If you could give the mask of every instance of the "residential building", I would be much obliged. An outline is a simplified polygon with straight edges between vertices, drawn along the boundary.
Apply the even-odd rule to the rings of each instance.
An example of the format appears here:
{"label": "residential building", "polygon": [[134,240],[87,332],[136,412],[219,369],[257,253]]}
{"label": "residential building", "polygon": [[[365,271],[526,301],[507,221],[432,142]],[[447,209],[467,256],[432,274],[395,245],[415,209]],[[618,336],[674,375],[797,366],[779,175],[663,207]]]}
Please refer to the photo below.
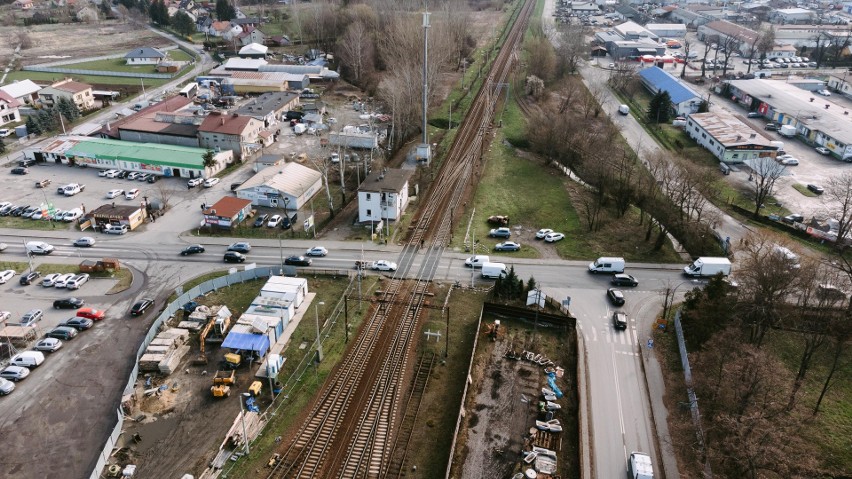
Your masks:
{"label": "residential building", "polygon": [[283,165],[265,168],[243,183],[236,190],[237,197],[247,200],[254,206],[263,206],[275,208],[284,208],[288,211],[296,211],[302,209],[323,187],[323,177],[320,172],[291,161]]}
{"label": "residential building", "polygon": [[21,122],[21,117],[19,111],[21,103],[4,91],[0,90],[0,126],[4,125],[8,123]]}
{"label": "residential building", "polygon": [[54,107],[62,96],[71,101],[82,111],[87,111],[95,108],[95,104],[94,97],[92,93],[92,86],[84,83],[77,82],[71,79],[65,79],[42,89],[38,92],[38,98],[40,103],[47,107]]}
{"label": "residential building", "polygon": [[259,149],[258,138],[260,132],[263,128],[263,123],[253,118],[236,114],[230,114],[214,111],[209,114],[199,127],[199,143],[201,147],[212,149],[216,151],[231,150],[237,158],[244,158],[251,154]]}
{"label": "residential building", "polygon": [[250,201],[230,196],[225,196],[212,205],[202,211],[204,218],[204,222],[206,226],[225,228],[231,228],[237,226],[245,220],[250,217],[252,206]]}
{"label": "residential building", "polygon": [[3,91],[23,105],[32,105],[38,98],[38,92],[43,88],[28,79],[24,80],[15,81],[9,84],[0,87],[0,91]]}
{"label": "residential building", "polygon": [[797,52],[796,48],[792,45],[788,44],[778,44],[776,43],[773,47],[771,51],[766,52],[766,59],[781,58],[790,58],[795,57]]}
{"label": "residential building", "polygon": [[655,95],[660,91],[668,92],[671,99],[671,104],[672,110],[678,116],[685,116],[697,112],[703,100],[701,96],[690,87],[671,74],[658,67],[649,67],[639,71],[639,76],[642,83],[651,93]]}
{"label": "residential building", "polygon": [[266,35],[260,30],[257,27],[244,27],[242,32],[236,36],[238,43],[243,46],[247,46],[252,44],[263,45],[266,41]]}
{"label": "residential building", "polygon": [[143,47],[132,50],[124,56],[127,65],[156,65],[166,59],[167,55],[156,48],[150,47]]}
{"label": "residential building", "polygon": [[242,58],[265,58],[268,53],[268,47],[267,47],[260,43],[250,43],[239,50],[239,56]]}
{"label": "residential building", "polygon": [[408,192],[410,179],[413,174],[413,170],[393,169],[385,169],[372,172],[359,187],[358,196],[359,222],[364,223],[376,223],[384,220],[397,221],[402,217],[409,202]]}
{"label": "residential building", "polygon": [[689,115],[685,129],[688,135],[718,158],[722,162],[730,164],[747,162],[763,157],[770,157],[774,159],[777,153],[778,146],[772,144],[770,140],[755,131],[749,126],[725,110],[720,110],[712,113],[696,113]]}

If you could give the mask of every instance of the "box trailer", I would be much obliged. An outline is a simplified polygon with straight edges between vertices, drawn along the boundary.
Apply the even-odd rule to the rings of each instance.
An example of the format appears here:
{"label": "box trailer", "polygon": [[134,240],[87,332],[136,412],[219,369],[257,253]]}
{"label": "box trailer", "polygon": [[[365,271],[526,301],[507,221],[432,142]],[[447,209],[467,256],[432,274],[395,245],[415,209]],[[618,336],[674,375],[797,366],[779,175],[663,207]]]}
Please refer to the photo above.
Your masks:
{"label": "box trailer", "polygon": [[692,263],[684,268],[684,274],[693,277],[711,277],[720,273],[724,276],[730,275],[731,271],[731,263],[729,259],[724,257],[700,257]]}
{"label": "box trailer", "polygon": [[796,133],[796,127],[792,125],[783,125],[778,130],[779,134],[785,137],[791,137],[789,138],[795,137]]}

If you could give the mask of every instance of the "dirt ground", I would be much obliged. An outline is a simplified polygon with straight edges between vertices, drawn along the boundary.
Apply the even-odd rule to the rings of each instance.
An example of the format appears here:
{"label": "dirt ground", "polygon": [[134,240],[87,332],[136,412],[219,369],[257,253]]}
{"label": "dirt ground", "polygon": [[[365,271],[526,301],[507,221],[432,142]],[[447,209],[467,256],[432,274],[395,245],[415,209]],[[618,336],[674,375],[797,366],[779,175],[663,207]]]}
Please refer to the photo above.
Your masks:
{"label": "dirt ground", "polygon": [[[557,450],[559,471],[564,478],[576,477],[578,465],[576,399],[576,360],[574,354],[577,344],[563,331],[543,331],[539,326],[537,347],[532,347],[532,325],[502,319],[502,332],[494,342],[484,334],[480,338],[472,376],[473,382],[466,403],[467,416],[460,435],[461,465],[456,467],[456,478],[503,478],[521,470],[521,451],[530,450],[528,444],[535,425],[538,403],[541,398],[541,388],[547,385],[542,366],[528,361],[507,359],[506,354],[511,351],[520,352],[525,349],[543,354],[565,370],[563,378],[557,379],[557,385],[566,395],[556,402],[563,407],[553,415],[563,424],[564,432],[554,435],[560,450],[552,446],[548,449]],[[483,328],[493,323],[493,319],[483,320]]]}
{"label": "dirt ground", "polygon": [[[32,47],[21,50],[19,60],[22,65],[33,65],[67,59],[72,59],[119,53],[142,45],[154,47],[166,46],[170,43],[162,37],[132,24],[114,20],[91,24],[80,23],[52,25],[38,25],[27,27],[26,32],[32,43]],[[21,28],[4,26],[0,30],[0,37],[8,40],[0,43],[0,64],[6,65],[13,54],[16,44],[10,40],[20,32]]]}

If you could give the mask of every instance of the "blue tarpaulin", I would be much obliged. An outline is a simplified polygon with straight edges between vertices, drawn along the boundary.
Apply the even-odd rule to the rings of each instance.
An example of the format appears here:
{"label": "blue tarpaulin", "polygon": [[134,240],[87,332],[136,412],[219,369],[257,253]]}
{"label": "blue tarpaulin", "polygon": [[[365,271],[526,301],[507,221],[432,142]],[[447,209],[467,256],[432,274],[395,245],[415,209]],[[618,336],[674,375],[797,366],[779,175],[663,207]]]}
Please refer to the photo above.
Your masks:
{"label": "blue tarpaulin", "polygon": [[547,373],[547,382],[551,390],[553,390],[558,399],[564,396],[561,391],[556,385],[556,373],[552,372]]}
{"label": "blue tarpaulin", "polygon": [[253,334],[247,333],[231,332],[226,337],[222,345],[223,348],[238,350],[256,351],[261,358],[269,348],[270,345],[268,336],[261,334]]}

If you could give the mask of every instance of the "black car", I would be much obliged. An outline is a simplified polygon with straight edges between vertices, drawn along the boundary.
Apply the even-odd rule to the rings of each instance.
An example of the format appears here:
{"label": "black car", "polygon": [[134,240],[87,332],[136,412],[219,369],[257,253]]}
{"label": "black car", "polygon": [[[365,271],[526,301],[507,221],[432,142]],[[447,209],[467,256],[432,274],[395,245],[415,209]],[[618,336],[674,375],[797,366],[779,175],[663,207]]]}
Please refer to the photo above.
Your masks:
{"label": "black car", "polygon": [[286,230],[291,228],[295,223],[297,219],[297,213],[294,213],[290,218],[286,215],[285,215],[282,222],[282,229]]}
{"label": "black car", "polygon": [[148,298],[143,298],[135,303],[132,308],[130,312],[131,316],[139,316],[145,313],[146,310],[153,306],[155,302],[154,299]]}
{"label": "black car", "polygon": [[230,185],[230,189],[233,193],[234,192],[244,183],[242,182],[235,182]]}
{"label": "black car", "polygon": [[261,227],[265,225],[270,215],[268,214],[260,214],[256,219],[253,225],[255,227]]}
{"label": "black car", "polygon": [[804,216],[800,214],[791,214],[781,219],[785,223],[791,224],[796,223],[802,223],[804,220]]}
{"label": "black car", "polygon": [[77,329],[78,331],[82,331],[90,329],[94,325],[94,321],[90,319],[82,317],[73,317],[59,324],[59,326],[63,326],[70,327]]}
{"label": "black car", "polygon": [[617,311],[613,313],[612,319],[613,323],[613,327],[616,329],[627,330],[627,315],[623,312]]}
{"label": "black car", "polygon": [[814,193],[818,195],[820,195],[824,193],[824,188],[814,184],[807,184],[807,189]]}
{"label": "black car", "polygon": [[632,287],[638,286],[638,282],[633,276],[626,274],[614,274],[610,284],[617,286],[634,286]]}
{"label": "black car", "polygon": [[156,183],[159,179],[160,177],[157,175],[151,175],[145,180],[149,183]]}
{"label": "black car", "polygon": [[22,205],[12,209],[10,213],[11,216],[19,217],[25,210],[30,208],[30,206],[28,205]]}
{"label": "black car", "polygon": [[32,271],[24,275],[22,275],[20,279],[20,285],[29,285],[41,276],[40,272],[36,271]]}
{"label": "black car", "polygon": [[72,339],[77,336],[78,330],[74,328],[66,326],[58,326],[45,334],[46,337],[50,337],[59,339],[67,341]]}
{"label": "black car", "polygon": [[28,174],[29,173],[28,168],[24,167],[16,167],[11,170],[11,174],[24,175]]}
{"label": "black car", "polygon": [[614,288],[609,288],[607,291],[607,296],[612,303],[617,306],[625,305],[625,299],[622,291]]}
{"label": "black car", "polygon": [[246,257],[242,254],[238,252],[234,251],[229,251],[224,254],[224,258],[223,258],[225,262],[234,262],[241,263],[245,261]]}
{"label": "black car", "polygon": [[232,251],[241,253],[245,254],[249,253],[251,249],[251,245],[246,242],[238,242],[230,245],[227,249],[227,251]]}
{"label": "black car", "polygon": [[69,297],[56,300],[53,303],[53,307],[56,309],[77,309],[82,307],[86,302],[82,299],[73,297]]}
{"label": "black car", "polygon": [[202,245],[196,244],[185,247],[180,254],[183,256],[204,253],[205,249]]}
{"label": "black car", "polygon": [[198,307],[199,305],[196,301],[191,301],[184,304],[181,309],[186,313],[189,314],[193,313]]}
{"label": "black car", "polygon": [[301,256],[290,256],[285,259],[285,265],[304,266],[310,266],[312,263],[312,259]]}
{"label": "black car", "polygon": [[769,123],[765,125],[765,130],[773,131],[777,131],[779,128],[778,124],[774,123]]}
{"label": "black car", "polygon": [[33,159],[25,159],[27,158],[20,160],[18,163],[19,166],[24,168],[35,165],[37,160]]}
{"label": "black car", "polygon": [[117,179],[125,179],[129,172],[125,170],[121,170],[116,176]]}

